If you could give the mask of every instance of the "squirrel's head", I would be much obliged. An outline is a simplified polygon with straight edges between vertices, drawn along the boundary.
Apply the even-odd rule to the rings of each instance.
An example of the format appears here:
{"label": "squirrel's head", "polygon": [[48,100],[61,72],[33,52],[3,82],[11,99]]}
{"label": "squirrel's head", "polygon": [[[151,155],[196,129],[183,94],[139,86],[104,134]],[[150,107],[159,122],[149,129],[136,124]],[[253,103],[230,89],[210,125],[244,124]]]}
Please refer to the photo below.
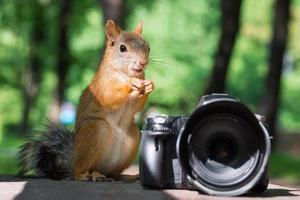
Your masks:
{"label": "squirrel's head", "polygon": [[142,24],[140,21],[138,24],[135,31],[130,32],[126,32],[121,29],[114,21],[108,20],[106,24],[105,30],[106,34],[106,56],[108,56],[110,64],[114,67],[130,76],[135,77],[139,77],[143,75],[146,67],[148,63],[149,51],[150,51],[149,44],[143,39],[141,35],[142,31]]}

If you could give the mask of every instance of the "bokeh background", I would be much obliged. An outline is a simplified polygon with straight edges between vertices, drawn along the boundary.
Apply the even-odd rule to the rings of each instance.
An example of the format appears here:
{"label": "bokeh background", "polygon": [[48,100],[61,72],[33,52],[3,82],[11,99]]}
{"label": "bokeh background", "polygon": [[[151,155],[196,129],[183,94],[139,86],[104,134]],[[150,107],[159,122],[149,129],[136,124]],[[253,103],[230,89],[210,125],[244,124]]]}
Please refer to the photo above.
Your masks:
{"label": "bokeh background", "polygon": [[37,129],[50,120],[56,123],[62,123],[71,128],[75,117],[74,113],[82,90],[88,85],[100,62],[105,40],[104,25],[106,19],[112,18],[118,22],[123,29],[134,30],[138,20],[142,20],[144,25],[143,37],[151,44],[151,60],[145,76],[156,83],[156,89],[151,96],[143,112],[138,116],[137,121],[141,126],[146,113],[157,112],[173,115],[190,114],[203,94],[214,92],[226,92],[238,97],[255,112],[265,115],[272,135],[274,146],[271,158],[270,173],[273,180],[290,184],[300,184],[300,46],[300,0],[212,0],[208,1],[204,0],[87,0],[83,1],[67,0],[0,0],[0,174],[15,174],[17,169],[15,156],[19,145]]}

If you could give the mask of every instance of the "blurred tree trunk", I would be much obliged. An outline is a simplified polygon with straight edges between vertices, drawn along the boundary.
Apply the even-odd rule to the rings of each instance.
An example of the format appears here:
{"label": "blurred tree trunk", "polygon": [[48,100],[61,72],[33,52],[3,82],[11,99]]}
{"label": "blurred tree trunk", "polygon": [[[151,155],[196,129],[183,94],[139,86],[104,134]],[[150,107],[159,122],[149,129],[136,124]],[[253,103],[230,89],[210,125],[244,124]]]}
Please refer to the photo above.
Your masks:
{"label": "blurred tree trunk", "polygon": [[59,115],[64,98],[65,93],[67,76],[70,66],[70,50],[68,38],[68,32],[71,10],[73,2],[72,0],[60,0],[59,3],[58,27],[58,36],[57,57],[57,61],[56,70],[58,81],[54,96],[52,103],[50,107],[49,117],[52,123],[59,123]]}
{"label": "blurred tree trunk", "polygon": [[[128,8],[125,2],[125,0],[98,0],[103,16],[103,22],[105,26],[107,20],[111,19],[115,21],[121,28],[125,29],[126,27],[126,18],[128,15]],[[100,50],[99,64],[100,63],[101,63],[102,54],[105,47],[105,41]],[[104,42],[106,39],[106,35],[104,35],[105,39]]]}
{"label": "blurred tree trunk", "polygon": [[219,44],[217,52],[215,56],[214,64],[210,81],[206,90],[204,94],[209,94],[214,92],[217,93],[223,92],[225,88],[225,82],[229,64],[231,56],[240,26],[240,12],[242,0],[221,0],[221,10],[222,14],[221,19],[221,35],[219,40]]}
{"label": "blurred tree trunk", "polygon": [[38,94],[39,86],[41,79],[41,70],[42,60],[40,52],[40,47],[44,40],[45,36],[44,21],[44,17],[43,13],[45,8],[38,2],[33,4],[32,9],[33,16],[32,17],[32,26],[30,38],[29,51],[29,64],[24,73],[22,78],[23,80],[23,107],[22,118],[20,126],[20,133],[27,133],[29,126],[29,120],[30,112]]}
{"label": "blurred tree trunk", "polygon": [[103,14],[104,19],[104,23],[106,23],[107,20],[111,19],[118,23],[122,28],[125,28],[126,26],[125,21],[125,16],[128,14],[126,5],[124,0],[99,0]]}
{"label": "blurred tree trunk", "polygon": [[283,66],[283,58],[286,46],[288,34],[288,24],[290,16],[290,0],[277,0],[275,4],[274,11],[275,15],[273,27],[273,34],[270,49],[269,66],[269,70],[266,82],[266,86],[263,98],[261,103],[259,107],[259,112],[265,115],[266,119],[266,123],[268,124],[270,134],[276,138],[276,129],[275,131],[276,119],[277,113],[280,100],[280,95],[281,77]]}

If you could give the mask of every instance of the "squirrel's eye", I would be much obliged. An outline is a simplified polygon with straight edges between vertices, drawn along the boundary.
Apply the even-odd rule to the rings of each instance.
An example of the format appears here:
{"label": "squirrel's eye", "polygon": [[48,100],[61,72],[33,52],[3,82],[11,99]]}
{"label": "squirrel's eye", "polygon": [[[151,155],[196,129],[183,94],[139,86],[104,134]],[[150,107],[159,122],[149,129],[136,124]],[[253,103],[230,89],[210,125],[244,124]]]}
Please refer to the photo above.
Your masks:
{"label": "squirrel's eye", "polygon": [[120,47],[120,50],[121,52],[125,52],[127,50],[126,46],[122,44]]}
{"label": "squirrel's eye", "polygon": [[150,47],[148,47],[148,52],[150,52]]}

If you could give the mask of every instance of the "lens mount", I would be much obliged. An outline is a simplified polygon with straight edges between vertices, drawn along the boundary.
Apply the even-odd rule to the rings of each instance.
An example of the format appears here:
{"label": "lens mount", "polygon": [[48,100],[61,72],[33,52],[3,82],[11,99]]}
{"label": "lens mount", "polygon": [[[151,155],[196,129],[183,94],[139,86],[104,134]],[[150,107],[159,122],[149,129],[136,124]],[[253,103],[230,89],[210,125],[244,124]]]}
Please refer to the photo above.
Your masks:
{"label": "lens mount", "polygon": [[257,120],[254,114],[245,106],[239,102],[227,101],[223,101],[219,102],[214,102],[200,107],[191,115],[184,128],[179,135],[177,142],[177,154],[184,170],[193,186],[202,191],[209,194],[218,195],[233,196],[243,194],[252,188],[260,178],[266,167],[270,152],[270,143],[268,134],[263,124]]}

